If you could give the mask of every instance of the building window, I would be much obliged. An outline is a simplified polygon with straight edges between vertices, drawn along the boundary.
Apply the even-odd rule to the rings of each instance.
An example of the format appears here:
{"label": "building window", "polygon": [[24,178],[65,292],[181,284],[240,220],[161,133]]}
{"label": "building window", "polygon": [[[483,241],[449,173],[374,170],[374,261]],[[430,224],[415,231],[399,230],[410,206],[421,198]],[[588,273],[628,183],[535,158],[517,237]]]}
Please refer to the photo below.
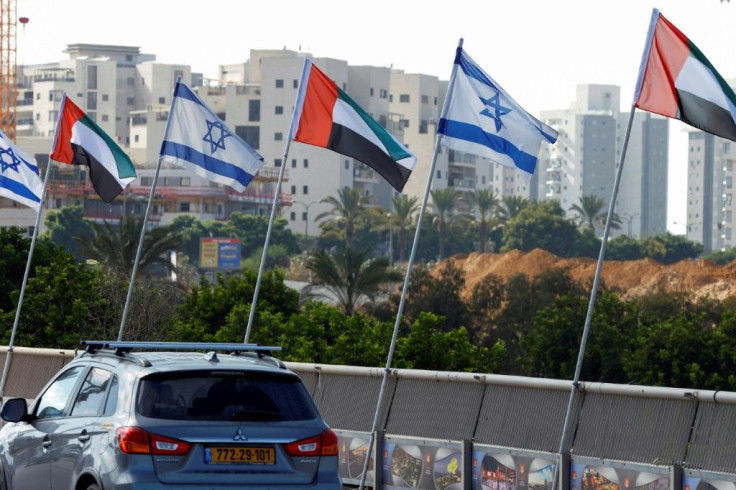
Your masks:
{"label": "building window", "polygon": [[388,91],[385,89],[380,89],[379,93],[379,97],[384,99],[387,98],[388,95]]}
{"label": "building window", "polygon": [[422,95],[421,98],[421,103],[425,104],[429,103],[429,97],[426,95]]}
{"label": "building window", "polygon": [[294,79],[293,82],[293,87],[294,89],[298,88],[299,81],[296,79]]}
{"label": "building window", "polygon": [[277,167],[281,167],[282,163],[282,159],[280,158],[276,158],[274,161],[274,166]]}
{"label": "building window", "polygon": [[128,97],[126,100],[127,105],[132,106],[135,104],[135,98],[133,97]]}
{"label": "building window", "polygon": [[101,116],[101,121],[104,122],[108,122],[109,120],[109,116],[106,114],[105,114]]}
{"label": "building window", "polygon": [[296,187],[297,186],[293,185],[291,187],[291,194],[294,195],[296,194]]}
{"label": "building window", "polygon": [[275,114],[279,115],[283,114],[283,106],[275,106]]}
{"label": "building window", "polygon": [[165,104],[165,97],[159,97],[158,99],[158,103],[161,104]]}
{"label": "building window", "polygon": [[308,194],[308,187],[309,186],[305,185],[303,187],[303,194],[306,195]]}
{"label": "building window", "polygon": [[309,164],[309,163],[308,159],[304,159],[303,162],[303,166],[304,168],[308,168]]}
{"label": "building window", "polygon": [[278,88],[283,88],[284,86],[284,80],[282,79],[276,79],[275,82],[275,87]]}
{"label": "building window", "polygon": [[139,135],[137,134],[135,135],[134,136],[134,142],[138,143],[139,141]]}
{"label": "building window", "polygon": [[[42,93],[38,92],[36,94],[36,100],[40,100],[41,96],[41,94]],[[52,100],[51,93],[49,95],[49,101],[51,101]]]}
{"label": "building window", "polygon": [[374,96],[374,88],[372,87],[370,87],[370,95],[371,97]]}
{"label": "building window", "polygon": [[308,217],[307,219],[307,212],[302,212],[302,221],[307,221]]}
{"label": "building window", "polygon": [[398,100],[402,103],[409,103],[410,101],[410,95],[408,94],[400,94],[400,99]]}
{"label": "building window", "polygon": [[180,212],[189,212],[190,210],[190,203],[186,202],[182,202],[181,204],[180,202]]}
{"label": "building window", "polygon": [[107,102],[109,99],[109,95],[107,94],[102,94],[102,100],[103,102]]}
{"label": "building window", "polygon": [[133,86],[135,81],[136,80],[132,77],[128,77],[127,80],[127,85],[129,86]]}
{"label": "building window", "polygon": [[283,133],[281,132],[276,132],[274,135],[274,140],[277,141],[282,141],[283,139]]}
{"label": "building window", "polygon": [[96,110],[97,108],[97,94],[96,92],[90,91],[91,92],[87,92],[87,109],[90,110]]}
{"label": "building window", "polygon": [[422,120],[420,123],[419,129],[419,133],[422,134],[427,134],[428,132],[428,121],[426,120]]}
{"label": "building window", "polygon": [[260,100],[249,100],[249,121],[255,122],[256,121],[260,121]]}
{"label": "building window", "polygon": [[349,160],[345,160],[344,163],[344,168],[347,170],[351,169],[350,168],[350,162]]}
{"label": "building window", "polygon": [[297,166],[297,161],[296,159],[292,159],[291,166],[292,168],[296,168]]}
{"label": "building window", "polygon": [[87,65],[87,90],[97,90],[97,65]]}
{"label": "building window", "polygon": [[438,170],[437,173],[437,179],[441,179],[442,178],[442,174],[440,170]]}
{"label": "building window", "polygon": [[296,214],[295,212],[291,212],[290,215],[290,219],[291,221],[295,221],[296,219]]}

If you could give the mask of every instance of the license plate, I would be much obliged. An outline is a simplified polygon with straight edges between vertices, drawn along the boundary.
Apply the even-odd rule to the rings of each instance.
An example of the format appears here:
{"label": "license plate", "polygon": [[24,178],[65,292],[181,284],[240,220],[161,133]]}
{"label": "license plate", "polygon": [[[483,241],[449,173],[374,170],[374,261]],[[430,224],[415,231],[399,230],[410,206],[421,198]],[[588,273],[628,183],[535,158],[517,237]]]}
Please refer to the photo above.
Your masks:
{"label": "license plate", "polygon": [[275,452],[273,448],[252,447],[238,446],[230,446],[224,447],[215,446],[205,448],[205,462],[217,464],[227,463],[238,464],[275,464]]}

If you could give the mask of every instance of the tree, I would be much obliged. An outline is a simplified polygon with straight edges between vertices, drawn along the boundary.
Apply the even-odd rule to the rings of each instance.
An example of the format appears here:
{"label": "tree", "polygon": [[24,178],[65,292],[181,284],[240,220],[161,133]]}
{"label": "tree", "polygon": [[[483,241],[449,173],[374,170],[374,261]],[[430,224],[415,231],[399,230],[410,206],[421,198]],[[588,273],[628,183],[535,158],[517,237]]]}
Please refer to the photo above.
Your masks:
{"label": "tree", "polygon": [[431,190],[432,202],[432,206],[434,214],[433,220],[438,231],[439,239],[439,259],[442,260],[445,256],[447,241],[447,230],[449,222],[451,218],[451,214],[456,204],[459,194],[455,189],[451,188]]}
{"label": "tree", "polygon": [[513,195],[507,195],[503,197],[499,206],[499,216],[505,221],[513,219],[526,207],[532,203],[529,200],[521,196]]}
{"label": "tree", "polygon": [[417,318],[411,325],[409,335],[398,340],[397,345],[396,366],[412,369],[418,369],[477,372],[482,371],[488,362],[488,350],[484,347],[478,347],[473,345],[465,328],[461,327],[449,330],[445,329],[445,317],[423,312]]}
{"label": "tree", "polygon": [[[17,296],[21,288],[30,250],[31,239],[25,236],[26,231],[17,227],[0,227],[0,310],[8,311],[17,305]],[[54,243],[48,237],[42,237],[37,239],[29,273],[29,277],[34,277],[38,267],[50,265],[59,256],[68,254],[63,247]]]}
{"label": "tree", "polygon": [[579,198],[580,204],[572,204],[568,210],[576,212],[576,218],[580,223],[594,229],[596,225],[602,220],[605,222],[605,200],[599,196],[591,195],[584,195]]}
{"label": "tree", "polygon": [[527,252],[536,248],[540,248],[561,257],[570,257],[575,249],[570,245],[575,243],[579,235],[576,226],[567,219],[558,201],[545,201],[538,203],[530,204],[520,211],[518,215],[507,222],[504,229],[504,245],[502,250],[506,251],[514,249],[518,249]]}
{"label": "tree", "polygon": [[[468,309],[460,295],[465,283],[465,273],[450,260],[445,262],[435,276],[429,268],[422,266],[415,266],[412,272],[405,305],[404,314],[409,322],[416,320],[422,312],[428,312],[446,319],[446,329],[450,330],[467,324],[468,316]],[[394,297],[394,301],[397,307],[400,297]]]}
{"label": "tree", "polygon": [[[108,269],[117,271],[129,277],[131,275],[139,243],[143,222],[129,216],[122,220],[119,226],[115,226],[106,221],[102,224],[92,223],[95,234],[90,238],[82,236],[77,237],[83,247],[83,251],[86,256],[99,262]],[[176,271],[176,267],[171,261],[169,256],[171,252],[177,250],[181,237],[180,233],[166,226],[160,226],[147,231],[142,246],[138,269],[143,274],[152,274],[157,267],[170,271]]]}
{"label": "tree", "polygon": [[403,263],[405,260],[405,256],[407,245],[407,233],[414,222],[414,215],[417,211],[419,207],[417,197],[409,196],[403,194],[392,198],[391,226],[397,229],[399,252],[399,261]]}
{"label": "tree", "polygon": [[322,201],[332,206],[332,210],[318,214],[315,219],[318,220],[329,217],[338,222],[344,227],[344,235],[347,249],[352,246],[355,232],[355,228],[362,218],[366,210],[367,198],[359,188],[345,187],[338,191],[338,197],[330,196],[326,197]]}
{"label": "tree", "polygon": [[491,189],[476,189],[468,195],[468,201],[478,220],[479,253],[485,253],[488,236],[488,226],[489,222],[495,215],[500,202]]}
{"label": "tree", "polygon": [[77,237],[81,237],[85,239],[91,239],[94,235],[94,229],[91,222],[84,217],[83,209],[81,205],[64,206],[57,210],[49,210],[46,215],[45,219],[45,223],[48,230],[47,234],[51,241],[63,247],[65,250],[73,255],[77,261],[81,261],[85,259],[82,246]]}
{"label": "tree", "polygon": [[326,293],[316,293],[318,287],[326,289],[334,298],[343,310],[346,315],[353,315],[356,309],[368,299],[373,303],[388,282],[400,280],[400,275],[388,269],[388,260],[383,257],[370,259],[368,250],[359,251],[346,247],[332,255],[323,250],[317,250],[312,254],[307,263],[307,267],[315,276],[316,282],[307,287],[307,294],[327,297]]}

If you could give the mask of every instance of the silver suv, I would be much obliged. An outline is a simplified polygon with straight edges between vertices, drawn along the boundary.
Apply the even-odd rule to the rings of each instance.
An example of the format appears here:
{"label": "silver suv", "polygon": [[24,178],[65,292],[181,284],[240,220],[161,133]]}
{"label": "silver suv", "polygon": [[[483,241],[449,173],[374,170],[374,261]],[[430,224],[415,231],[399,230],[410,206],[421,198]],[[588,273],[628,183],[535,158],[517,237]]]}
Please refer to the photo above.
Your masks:
{"label": "silver suv", "polygon": [[6,422],[0,433],[0,485],[6,490],[193,489],[299,489],[332,490],[340,488],[337,435],[325,424],[300,378],[269,354],[282,348],[244,344],[85,342],[85,351],[63,368],[48,384],[29,408],[23,398],[10,399],[3,404],[1,415]]}

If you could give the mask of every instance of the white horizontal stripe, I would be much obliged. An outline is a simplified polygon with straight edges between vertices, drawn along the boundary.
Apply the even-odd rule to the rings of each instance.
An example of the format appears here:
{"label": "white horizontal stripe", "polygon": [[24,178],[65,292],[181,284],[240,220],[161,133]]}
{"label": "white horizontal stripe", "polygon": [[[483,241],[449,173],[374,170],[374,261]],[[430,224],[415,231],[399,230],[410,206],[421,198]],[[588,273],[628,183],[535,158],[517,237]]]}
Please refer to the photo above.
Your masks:
{"label": "white horizontal stripe", "polygon": [[108,172],[124,189],[136,177],[132,177],[121,179],[119,176],[119,172],[115,158],[108,145],[102,138],[86,125],[79,120],[72,126],[72,133],[71,142],[81,146],[101,164]]}
{"label": "white horizontal stripe", "polygon": [[680,90],[684,90],[719,106],[733,114],[732,106],[712,71],[693,56],[689,56],[682,68],[675,82],[675,87]]}

